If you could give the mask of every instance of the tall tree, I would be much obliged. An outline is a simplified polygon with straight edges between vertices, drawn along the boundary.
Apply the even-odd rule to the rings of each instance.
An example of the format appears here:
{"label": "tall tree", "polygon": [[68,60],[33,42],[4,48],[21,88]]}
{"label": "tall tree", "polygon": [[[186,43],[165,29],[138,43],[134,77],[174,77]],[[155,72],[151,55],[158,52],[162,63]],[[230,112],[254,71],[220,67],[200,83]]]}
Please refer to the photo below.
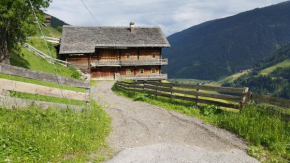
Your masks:
{"label": "tall tree", "polygon": [[11,51],[20,43],[25,42],[26,36],[35,32],[35,19],[31,8],[30,1],[34,8],[37,12],[38,18],[42,18],[42,14],[41,9],[47,8],[52,0],[0,0],[0,63],[4,63],[9,64],[10,56]]}

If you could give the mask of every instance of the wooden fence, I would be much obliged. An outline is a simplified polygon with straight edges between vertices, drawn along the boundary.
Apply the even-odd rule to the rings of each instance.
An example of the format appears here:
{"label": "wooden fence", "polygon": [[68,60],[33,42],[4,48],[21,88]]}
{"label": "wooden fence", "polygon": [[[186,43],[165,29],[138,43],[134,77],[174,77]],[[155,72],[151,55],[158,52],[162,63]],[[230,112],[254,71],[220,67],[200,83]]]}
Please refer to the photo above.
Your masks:
{"label": "wooden fence", "polygon": [[71,78],[60,76],[56,76],[56,75],[38,71],[28,69],[14,66],[9,65],[5,64],[0,64],[0,73],[10,75],[27,78],[32,79],[49,82],[56,83],[61,83],[65,85],[69,85],[75,87],[90,89],[90,82],[88,81],[83,81]]}
{"label": "wooden fence", "polygon": [[252,101],[255,101],[260,103],[264,103],[277,106],[286,108],[290,108],[290,100],[282,99],[283,98],[278,98],[267,96],[254,94],[250,94],[252,95],[250,96]]}
{"label": "wooden fence", "polygon": [[220,106],[228,107],[233,108],[239,108],[245,104],[251,101],[273,105],[285,108],[290,108],[290,100],[283,99],[260,95],[255,94],[249,91],[249,88],[246,87],[244,88],[220,87],[214,86],[196,85],[184,84],[166,83],[150,82],[147,81],[130,83],[128,82],[119,81],[116,83],[118,88],[129,91],[138,92],[149,93],[154,95],[166,97],[174,99],[178,99],[182,100],[191,101],[198,103],[212,104]]}
{"label": "wooden fence", "polygon": [[89,94],[85,93],[72,91],[68,90],[63,90],[61,89],[44,86],[33,84],[15,81],[4,79],[0,79],[0,90],[13,91],[21,92],[26,93],[42,95],[70,99],[84,101],[89,101]]}
{"label": "wooden fence", "polygon": [[[248,88],[241,88],[221,87],[197,85],[166,83],[150,82],[146,81],[130,83],[128,82],[118,81],[116,84],[118,88],[129,91],[148,93],[158,96],[167,97],[172,99],[176,99],[189,101],[196,102],[198,106],[199,103],[210,104],[221,106],[234,108],[238,108],[245,103],[249,101],[249,95]],[[224,92],[226,94],[220,94]]]}
{"label": "wooden fence", "polygon": [[51,82],[59,84],[67,85],[80,88],[84,88],[86,91],[85,93],[68,90],[66,90],[33,84],[22,82],[5,79],[0,79],[0,92],[14,91],[18,92],[48,96],[56,97],[75,100],[84,101],[89,102],[90,88],[90,83],[86,81],[87,82],[69,78],[55,75],[37,71],[27,69],[13,66],[10,65],[0,64],[0,73],[10,75],[21,77],[38,80],[41,81]]}

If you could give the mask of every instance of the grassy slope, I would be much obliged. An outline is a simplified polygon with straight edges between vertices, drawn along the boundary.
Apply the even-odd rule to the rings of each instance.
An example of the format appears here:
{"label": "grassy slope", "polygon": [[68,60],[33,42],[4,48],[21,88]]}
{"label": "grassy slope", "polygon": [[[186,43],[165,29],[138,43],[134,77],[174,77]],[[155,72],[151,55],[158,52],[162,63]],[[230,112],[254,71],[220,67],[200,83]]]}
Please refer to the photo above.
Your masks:
{"label": "grassy slope", "polygon": [[92,108],[81,112],[76,112],[69,109],[62,110],[56,109],[52,109],[42,110],[31,106],[30,109],[16,109],[10,110],[0,107],[0,155],[0,162],[81,162],[92,161],[89,155],[92,153],[97,153],[101,148],[106,147],[105,139],[110,130],[110,118],[104,110],[97,105],[95,103]]}
{"label": "grassy slope", "polygon": [[243,75],[248,74],[248,72],[252,71],[250,70],[245,70],[247,71],[240,72],[229,76],[218,81],[218,83],[222,84],[232,82],[234,81]]}
{"label": "grassy slope", "polygon": [[286,67],[290,67],[290,59],[288,59],[284,61],[270,67],[265,69],[260,72],[261,75],[266,75],[272,73],[275,69],[279,67],[283,68]]}
{"label": "grassy slope", "polygon": [[51,55],[53,58],[57,58],[57,54],[56,50],[53,45],[53,44],[47,41],[46,42],[48,46],[49,50],[48,50],[44,40],[42,39],[33,38],[28,40],[27,39],[27,43],[28,43],[34,47],[41,51],[49,56]]}
{"label": "grassy slope", "polygon": [[[70,67],[66,67],[56,64],[56,69],[55,69],[54,65],[39,57],[34,54],[25,48],[21,47],[20,51],[14,51],[11,55],[11,65],[17,66],[53,74],[56,74],[56,70],[60,76],[71,77],[75,74],[78,73],[75,68]],[[17,97],[27,99],[45,101],[49,102],[62,103],[76,105],[83,105],[86,103],[82,101],[64,99],[60,98],[29,94],[25,93],[16,92],[12,92],[10,96]],[[19,81],[35,84],[47,86],[57,88],[61,88],[75,91],[84,92],[84,89],[77,88],[53,83],[45,82],[34,80],[18,77],[0,74],[0,78],[2,78]],[[40,39],[31,39],[27,41],[29,43],[45,53],[49,54],[45,44],[44,45],[44,40]],[[61,33],[50,27],[46,27],[48,28],[43,28],[45,35],[52,37],[61,36]],[[56,57],[56,50],[51,43],[48,43],[48,46],[51,52],[53,57]]]}
{"label": "grassy slope", "polygon": [[193,103],[186,102],[183,104],[179,103],[182,101],[172,100],[166,98],[151,96],[146,94],[134,93],[119,90],[114,86],[112,90],[119,95],[131,98],[138,101],[142,101],[170,110],[176,111],[190,116],[197,117],[201,118],[207,122],[218,126],[224,128],[237,134],[241,136],[251,143],[251,145],[248,149],[248,153],[261,161],[266,163],[275,162],[287,163],[290,159],[290,148],[286,145],[290,143],[290,122],[285,122],[279,117],[279,113],[275,114],[269,113],[265,110],[266,108],[261,109],[254,105],[250,105],[244,108],[240,114],[236,112],[230,111],[225,111],[219,112],[215,106],[211,106],[205,105],[199,109],[195,108]]}
{"label": "grassy slope", "polygon": [[[54,28],[50,27],[42,27],[42,29],[44,36],[50,37],[61,38],[62,36],[62,34]],[[42,36],[40,31],[38,30],[36,35],[34,36]]]}
{"label": "grassy slope", "polygon": [[[11,60],[10,58],[11,65],[17,66],[39,71],[55,74],[55,70],[53,64],[48,63],[46,60],[42,59],[26,49],[25,48],[21,48],[21,52],[19,53],[15,52],[11,54]],[[56,67],[58,71],[59,75],[67,77],[71,77],[74,72],[75,74],[76,70],[73,68],[66,67],[56,64]]]}

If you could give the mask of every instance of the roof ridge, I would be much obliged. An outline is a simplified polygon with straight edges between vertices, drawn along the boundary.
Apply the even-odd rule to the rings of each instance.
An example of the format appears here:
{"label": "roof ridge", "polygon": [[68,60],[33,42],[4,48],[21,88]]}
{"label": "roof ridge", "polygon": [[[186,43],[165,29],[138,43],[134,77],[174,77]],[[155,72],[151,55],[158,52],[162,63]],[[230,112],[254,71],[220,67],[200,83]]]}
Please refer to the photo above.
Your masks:
{"label": "roof ridge", "polygon": [[[62,27],[71,28],[130,28],[130,26],[77,26],[65,25]],[[136,26],[133,28],[160,28],[161,30],[160,26]]]}

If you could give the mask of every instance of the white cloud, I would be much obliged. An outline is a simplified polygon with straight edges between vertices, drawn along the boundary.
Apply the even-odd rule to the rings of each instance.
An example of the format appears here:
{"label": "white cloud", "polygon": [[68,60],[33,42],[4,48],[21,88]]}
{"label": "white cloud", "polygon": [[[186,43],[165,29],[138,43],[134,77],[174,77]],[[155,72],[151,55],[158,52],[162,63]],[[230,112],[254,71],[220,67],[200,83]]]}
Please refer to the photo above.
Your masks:
{"label": "white cloud", "polygon": [[[134,21],[137,26],[154,26],[159,25],[167,36],[171,34],[206,21],[229,16],[245,11],[260,7],[263,7],[285,1],[286,0],[238,0],[202,0],[204,1],[196,0],[118,0],[83,0],[102,26],[125,26],[129,25],[129,22]],[[97,25],[97,24],[83,5],[81,0],[53,0],[52,4],[47,10],[48,13],[72,25]]]}

